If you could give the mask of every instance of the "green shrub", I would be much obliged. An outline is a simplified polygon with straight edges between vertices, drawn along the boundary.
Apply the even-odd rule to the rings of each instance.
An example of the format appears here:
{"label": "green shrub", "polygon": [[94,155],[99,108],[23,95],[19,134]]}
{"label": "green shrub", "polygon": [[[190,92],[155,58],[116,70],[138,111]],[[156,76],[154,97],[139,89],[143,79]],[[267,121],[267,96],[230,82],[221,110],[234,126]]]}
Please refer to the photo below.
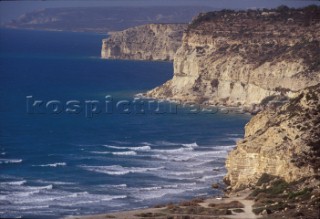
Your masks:
{"label": "green shrub", "polygon": [[293,199],[300,196],[301,198],[305,198],[311,195],[312,188],[304,188],[304,189],[297,192],[290,192],[288,196],[289,199]]}
{"label": "green shrub", "polygon": [[288,183],[281,179],[278,180],[273,183],[272,184],[271,188],[267,189],[267,192],[273,195],[275,195],[283,193],[286,188],[288,187]]}
{"label": "green shrub", "polygon": [[233,212],[240,213],[244,212],[244,210],[239,208],[238,209],[234,209]]}
{"label": "green shrub", "polygon": [[[264,197],[267,198],[277,197],[277,196],[281,194],[288,188],[289,184],[283,180],[282,179],[278,179],[271,184],[270,188],[266,189],[262,189],[258,188],[253,191],[250,195],[250,197],[257,197],[259,194],[264,193],[265,193]],[[264,180],[265,179],[268,177],[264,176]]]}
{"label": "green shrub", "polygon": [[266,209],[263,207],[259,208],[254,208],[253,207],[252,212],[257,215],[261,214],[262,211]]}
{"label": "green shrub", "polygon": [[275,176],[269,175],[271,174],[263,173],[261,177],[259,179],[256,185],[259,186],[260,186],[265,183],[269,183],[271,180],[275,179]]}

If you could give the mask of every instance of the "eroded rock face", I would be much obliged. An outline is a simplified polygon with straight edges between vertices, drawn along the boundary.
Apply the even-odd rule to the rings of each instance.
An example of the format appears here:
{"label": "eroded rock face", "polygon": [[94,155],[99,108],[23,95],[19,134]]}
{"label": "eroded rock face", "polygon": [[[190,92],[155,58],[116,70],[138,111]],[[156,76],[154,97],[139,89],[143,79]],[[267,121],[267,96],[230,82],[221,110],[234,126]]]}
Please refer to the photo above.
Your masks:
{"label": "eroded rock face", "polygon": [[183,32],[187,26],[186,24],[147,24],[149,25],[144,25],[127,29],[127,30],[116,32],[111,33],[111,37],[103,40],[101,55],[102,58],[117,59],[147,60],[173,60],[174,55],[179,47],[181,46]]}
{"label": "eroded rock face", "polygon": [[235,12],[225,11],[200,14],[189,26],[183,37],[183,41],[174,58],[174,78],[161,86],[149,91],[146,95],[153,98],[168,99],[180,101],[191,101],[199,103],[206,103],[216,105],[252,107],[260,104],[267,96],[278,95],[293,97],[295,93],[309,86],[316,84],[320,81],[320,64],[319,60],[320,42],[320,8],[312,11],[300,10],[290,10],[283,12],[268,11],[263,12],[255,11]]}
{"label": "eroded rock face", "polygon": [[245,127],[245,138],[237,143],[237,148],[229,153],[226,163],[226,167],[228,171],[225,181],[230,183],[233,189],[243,188],[251,185],[255,185],[263,173],[281,177],[289,182],[316,175],[319,175],[320,159],[320,83],[299,93],[299,95],[278,109],[269,109],[262,112],[253,117]]}

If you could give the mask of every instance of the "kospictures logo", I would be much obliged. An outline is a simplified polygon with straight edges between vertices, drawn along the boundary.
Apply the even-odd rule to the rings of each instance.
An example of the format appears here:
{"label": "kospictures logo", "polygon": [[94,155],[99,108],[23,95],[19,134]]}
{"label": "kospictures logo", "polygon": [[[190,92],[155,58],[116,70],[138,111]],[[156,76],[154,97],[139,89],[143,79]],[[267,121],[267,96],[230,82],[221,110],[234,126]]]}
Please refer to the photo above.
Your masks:
{"label": "kospictures logo", "polygon": [[203,113],[212,114],[221,113],[226,114],[230,112],[239,113],[245,113],[239,109],[237,110],[232,110],[225,108],[224,109],[210,106],[205,106],[190,102],[181,104],[181,103],[162,100],[146,99],[138,97],[131,100],[116,100],[110,95],[105,96],[103,99],[79,100],[74,99],[65,101],[57,100],[50,100],[36,99],[31,95],[26,97],[26,111],[28,114],[41,115],[46,114],[50,115],[71,114],[76,114],[83,115],[87,118],[93,118],[93,117],[105,114],[128,114],[133,115],[142,114],[156,114],[160,115],[167,114],[177,114],[181,113],[190,114],[196,114]]}

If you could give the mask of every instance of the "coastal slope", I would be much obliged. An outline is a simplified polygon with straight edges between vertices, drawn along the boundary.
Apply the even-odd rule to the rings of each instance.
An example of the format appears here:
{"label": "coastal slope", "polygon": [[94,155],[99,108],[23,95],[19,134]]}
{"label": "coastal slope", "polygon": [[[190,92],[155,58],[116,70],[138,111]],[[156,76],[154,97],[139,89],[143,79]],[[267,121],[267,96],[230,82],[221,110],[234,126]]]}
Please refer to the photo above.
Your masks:
{"label": "coastal slope", "polygon": [[320,83],[299,93],[297,97],[290,100],[290,101],[279,108],[269,108],[259,113],[251,119],[249,123],[245,126],[245,137],[237,143],[236,149],[230,152],[227,158],[226,167],[228,171],[225,180],[234,190],[248,187],[255,186],[259,179],[263,174],[267,174],[283,178],[287,182],[293,182],[305,178],[319,176],[320,163]]}
{"label": "coastal slope", "polygon": [[261,11],[252,10],[246,11],[225,11],[202,13],[191,22],[183,36],[182,45],[174,56],[174,77],[164,84],[146,93],[147,97],[182,101],[190,101],[203,104],[231,106],[240,106],[252,111],[259,111],[262,103],[269,97],[292,97],[299,91],[307,87],[314,85],[320,81],[320,65],[319,61],[320,41],[320,8],[308,8],[304,9],[267,10]]}
{"label": "coastal slope", "polygon": [[187,26],[186,24],[148,24],[127,29],[123,31],[109,33],[112,35],[108,38],[103,40],[101,55],[102,58],[115,59],[150,60],[159,60],[172,61],[177,49],[181,46],[183,33]]}

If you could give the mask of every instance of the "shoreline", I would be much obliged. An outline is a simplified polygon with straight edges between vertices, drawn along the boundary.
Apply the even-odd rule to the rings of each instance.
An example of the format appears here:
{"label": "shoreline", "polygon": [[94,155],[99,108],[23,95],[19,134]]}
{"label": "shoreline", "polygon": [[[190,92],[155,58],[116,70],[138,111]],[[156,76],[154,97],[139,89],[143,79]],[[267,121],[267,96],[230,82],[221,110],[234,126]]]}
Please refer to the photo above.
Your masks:
{"label": "shoreline", "polygon": [[191,105],[199,106],[200,109],[214,109],[217,111],[208,114],[215,114],[217,113],[226,114],[232,113],[237,114],[247,115],[252,117],[258,113],[263,110],[256,111],[252,111],[248,110],[244,107],[238,106],[232,106],[215,104],[206,104],[198,103],[190,101],[185,101],[185,102],[181,100],[166,98],[157,98],[146,95],[146,93],[138,93],[134,95],[134,98],[149,100],[163,101],[165,102],[172,103],[183,106],[186,105],[186,106]]}
{"label": "shoreline", "polygon": [[165,205],[161,205],[147,208],[132,210],[107,213],[93,215],[73,216],[66,216],[65,219],[103,219],[107,218],[124,219],[150,218],[165,219],[169,218],[176,219],[180,218],[207,219],[211,218],[242,219],[254,219],[262,217],[254,214],[252,210],[253,208],[254,200],[247,199],[252,190],[246,189],[241,191],[229,193],[228,195],[225,191],[223,197],[218,196],[205,198],[206,199],[196,198],[176,203],[169,203]]}

